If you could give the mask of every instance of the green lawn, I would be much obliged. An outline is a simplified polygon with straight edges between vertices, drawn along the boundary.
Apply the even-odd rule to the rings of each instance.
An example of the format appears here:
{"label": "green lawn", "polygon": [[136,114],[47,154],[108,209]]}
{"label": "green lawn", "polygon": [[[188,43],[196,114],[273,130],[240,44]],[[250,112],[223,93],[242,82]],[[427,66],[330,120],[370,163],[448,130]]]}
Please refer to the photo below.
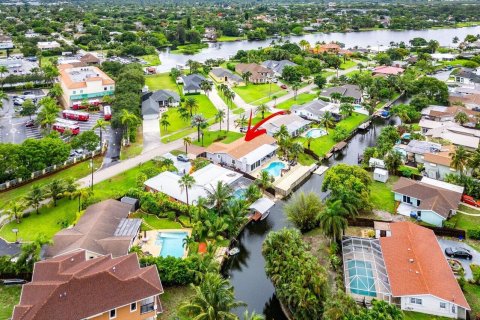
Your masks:
{"label": "green lawn", "polygon": [[445,317],[435,316],[427,314],[417,312],[409,311],[404,311],[404,320],[446,320],[451,319]]}
{"label": "green lawn", "polygon": [[[311,150],[315,152],[317,155],[322,156],[326,155],[337,142],[334,141],[332,136],[333,132],[333,129],[328,129],[329,134],[315,139],[311,143]],[[337,126],[345,128],[349,132],[353,131],[357,127],[369,117],[363,114],[355,113],[355,112],[349,117],[339,122]],[[296,139],[307,147],[306,140],[303,136]]]}
{"label": "green lawn", "polygon": [[[87,176],[91,171],[89,164],[91,162],[87,160],[72,166],[67,169],[59,171],[53,174],[43,178],[34,181],[17,188],[11,189],[7,191],[0,193],[0,209],[6,206],[10,202],[14,200],[25,196],[29,191],[33,185],[38,185],[43,186],[49,183],[54,179],[60,179],[73,178],[78,179]],[[94,159],[95,168],[100,167],[103,160],[102,156]]]}
{"label": "green lawn", "polygon": [[58,57],[60,56],[55,56],[43,57],[43,55],[40,59],[40,61],[41,67],[45,67],[49,65],[52,65],[52,60],[60,58]]}
{"label": "green lawn", "polygon": [[192,44],[182,45],[178,46],[175,50],[171,50],[171,53],[176,54],[194,54],[199,52],[203,49],[208,47],[208,44],[204,43],[201,43],[197,44]]}
{"label": "green lawn", "polygon": [[446,66],[451,65],[449,66],[454,66],[458,65],[465,66],[465,64],[472,64],[472,63],[477,65],[478,67],[478,63],[473,62],[475,61],[464,59],[456,59],[452,61],[445,61],[439,62],[442,64]]}
{"label": "green lawn", "polygon": [[292,98],[285,101],[276,105],[277,110],[278,109],[289,109],[294,105],[302,105],[315,99],[317,95],[316,94],[306,93],[302,93],[298,95],[297,96],[296,101]]}
{"label": "green lawn", "polygon": [[149,64],[146,66],[157,66],[161,64],[161,62],[158,54],[153,54],[151,55],[144,55],[139,57],[144,60]]}
{"label": "green lawn", "polygon": [[[282,96],[286,94],[286,90],[282,90],[278,85],[274,84],[250,84],[243,86],[234,87],[233,89],[246,103],[250,103],[256,105],[270,101],[272,96],[276,96],[278,97]],[[270,90],[271,86],[271,95],[269,98]]]}
{"label": "green lawn", "polygon": [[229,42],[243,40],[246,38],[242,36],[237,37],[233,36],[222,36],[217,38],[217,42]]}
{"label": "green lawn", "polygon": [[124,160],[127,159],[132,158],[141,154],[143,149],[143,131],[141,126],[140,126],[137,131],[136,141],[135,142],[131,142],[129,146],[126,146],[122,147],[120,155],[120,160]]}
{"label": "green lawn", "polygon": [[152,91],[156,90],[165,89],[171,90],[175,92],[178,92],[178,88],[176,84],[169,75],[169,73],[160,73],[162,74],[150,75],[146,76],[145,79],[145,84],[150,88],[148,89]]}
{"label": "green lawn", "polygon": [[392,213],[394,213],[395,206],[394,195],[391,189],[393,184],[400,178],[395,176],[390,176],[386,183],[375,181],[372,184],[370,188],[371,193],[370,194],[370,199],[374,209],[383,210]]}
{"label": "green lawn", "polygon": [[357,63],[356,62],[351,60],[347,60],[346,62],[342,63],[341,64],[339,68],[339,69],[344,70],[349,69],[357,65]]}
{"label": "green lawn", "polygon": [[[204,132],[203,141],[203,145],[204,147],[208,147],[210,145],[214,142],[222,142],[227,144],[237,140],[244,136],[242,133],[235,132],[231,131],[227,133],[225,130],[221,130],[223,131],[206,131]],[[202,146],[202,142],[197,142],[199,141],[195,140],[194,139],[193,144],[198,146]]]}
{"label": "green lawn", "polygon": [[[479,228],[480,224],[480,216],[473,216],[467,215],[460,213],[455,214],[450,220],[451,222],[455,222],[455,228],[464,229],[464,230],[473,229]],[[458,208],[459,211],[476,214],[480,214],[480,210],[476,210],[466,206],[462,205],[461,204]]]}
{"label": "green lawn", "polygon": [[158,316],[158,319],[163,320],[188,320],[179,316],[178,311],[180,304],[190,299],[190,297],[194,295],[194,290],[189,286],[179,286],[177,287],[171,287],[165,288],[165,292],[161,296],[163,310],[162,314]]}
{"label": "green lawn", "polygon": [[[180,130],[190,128],[191,126],[190,120],[186,121],[182,120],[179,113],[177,108],[171,108],[164,113],[168,115],[168,120],[170,123],[170,125],[165,132],[165,127],[161,127],[161,135],[163,136],[168,135]],[[198,109],[196,112],[197,114],[201,114],[207,119],[213,118],[218,111],[210,100],[206,95],[194,95],[190,97],[192,97],[197,101],[198,105]]]}
{"label": "green lawn", "polygon": [[360,70],[355,70],[351,71],[344,75],[350,78],[354,75],[356,74],[365,73],[369,73],[369,71],[362,70],[364,71],[360,72]]}
{"label": "green lawn", "polygon": [[466,283],[464,287],[464,294],[472,310],[471,314],[475,317],[475,315],[480,313],[480,285],[470,284],[471,283]]}
{"label": "green lawn", "polygon": [[[4,226],[0,231],[0,236],[8,241],[15,241],[15,236],[11,230],[15,227],[19,229],[18,237],[24,241],[34,241],[41,233],[51,239],[62,227],[60,222],[65,221],[70,224],[75,220],[79,202],[75,199],[71,200],[66,198],[59,200],[56,207],[44,207],[39,215],[34,213],[31,215],[22,219],[20,225],[14,221]],[[112,178],[99,183],[94,186],[94,198],[101,200],[112,198],[118,198],[122,196],[131,188],[136,187],[136,177],[143,169],[155,166],[153,162],[146,162],[146,163],[126,171]]]}
{"label": "green lawn", "polygon": [[13,309],[15,305],[19,303],[21,290],[22,287],[17,285],[13,286],[6,286],[0,285],[0,319],[9,319],[12,315]]}
{"label": "green lawn", "polygon": [[150,214],[139,212],[138,212],[133,215],[134,218],[141,218],[145,223],[146,224],[142,224],[142,231],[145,230],[171,229],[181,229],[182,225],[176,221],[172,221],[168,219],[164,218],[158,218],[157,216]]}

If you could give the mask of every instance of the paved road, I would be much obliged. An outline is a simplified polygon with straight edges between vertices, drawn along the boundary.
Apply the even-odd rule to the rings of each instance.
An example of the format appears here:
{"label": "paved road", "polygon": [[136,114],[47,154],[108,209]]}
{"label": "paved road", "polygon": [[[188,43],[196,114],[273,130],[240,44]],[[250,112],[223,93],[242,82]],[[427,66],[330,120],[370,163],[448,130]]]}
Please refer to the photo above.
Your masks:
{"label": "paved road", "polygon": [[446,239],[438,239],[438,240],[443,252],[447,247],[459,247],[468,249],[472,254],[474,259],[470,260],[463,259],[457,258],[456,260],[460,262],[462,265],[464,269],[465,273],[465,278],[468,280],[473,279],[473,275],[471,270],[470,267],[471,264],[475,264],[480,265],[480,253],[470,246],[468,244],[458,241]]}

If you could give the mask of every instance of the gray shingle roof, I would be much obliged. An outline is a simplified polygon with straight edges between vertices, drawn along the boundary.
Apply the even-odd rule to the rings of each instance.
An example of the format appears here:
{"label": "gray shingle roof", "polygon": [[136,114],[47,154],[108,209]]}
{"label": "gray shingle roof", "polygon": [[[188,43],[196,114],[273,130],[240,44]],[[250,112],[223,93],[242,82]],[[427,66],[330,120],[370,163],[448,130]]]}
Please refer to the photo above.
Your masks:
{"label": "gray shingle roof", "polygon": [[211,71],[215,76],[221,78],[226,77],[233,81],[239,82],[243,80],[239,75],[233,73],[229,70],[222,68],[213,68]]}
{"label": "gray shingle roof", "polygon": [[180,102],[180,96],[175,92],[168,90],[157,90],[159,91],[145,93],[142,97],[142,115],[153,115],[151,114],[159,115],[159,102],[168,102],[171,97],[174,103]]}
{"label": "gray shingle roof", "polygon": [[273,60],[267,60],[263,62],[262,65],[263,66],[281,75],[285,66],[294,66],[298,65],[288,60],[283,60],[279,61]]}
{"label": "gray shingle roof", "polygon": [[310,102],[303,105],[295,105],[291,107],[291,111],[298,110],[304,110],[314,115],[319,116],[323,115],[324,112],[321,110],[330,104],[329,103],[322,100],[315,100]]}
{"label": "gray shingle roof", "polygon": [[321,95],[329,98],[332,93],[339,93],[346,97],[351,97],[356,99],[360,99],[362,97],[362,93],[357,85],[353,85],[347,84],[346,85],[328,88],[322,90]]}
{"label": "gray shingle roof", "polygon": [[480,76],[475,73],[473,69],[466,68],[462,68],[455,76],[459,77],[466,78],[475,83],[480,83]]}
{"label": "gray shingle roof", "polygon": [[193,90],[201,90],[200,86],[201,82],[207,80],[202,75],[198,74],[191,74],[193,75],[182,76],[182,77],[184,84],[184,90],[188,91]]}

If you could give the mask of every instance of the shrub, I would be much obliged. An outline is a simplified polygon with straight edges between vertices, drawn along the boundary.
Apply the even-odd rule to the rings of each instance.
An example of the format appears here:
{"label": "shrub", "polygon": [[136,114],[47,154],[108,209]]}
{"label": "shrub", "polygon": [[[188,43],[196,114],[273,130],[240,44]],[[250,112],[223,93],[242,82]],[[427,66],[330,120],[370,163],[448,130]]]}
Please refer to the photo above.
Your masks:
{"label": "shrub", "polygon": [[443,227],[448,228],[455,228],[456,224],[456,222],[451,220],[444,220],[443,223]]}
{"label": "shrub", "polygon": [[472,264],[471,263],[470,267],[472,271],[473,276],[473,280],[475,283],[476,284],[480,284],[480,265]]}
{"label": "shrub", "polygon": [[141,266],[156,265],[160,276],[162,280],[162,284],[167,286],[182,285],[186,285],[193,282],[194,278],[193,272],[191,272],[195,267],[194,263],[189,259],[185,259],[170,257],[163,257],[142,257],[140,260]]}
{"label": "shrub", "polygon": [[171,211],[167,212],[167,217],[170,221],[174,221],[176,217],[176,216],[175,212]]}
{"label": "shrub", "polygon": [[408,178],[412,177],[413,173],[413,170],[410,169],[405,167],[400,167],[402,168],[398,168],[400,169],[398,170],[403,177],[407,177]]}
{"label": "shrub", "polygon": [[469,229],[468,228],[467,233],[468,238],[476,240],[480,240],[480,229]]}

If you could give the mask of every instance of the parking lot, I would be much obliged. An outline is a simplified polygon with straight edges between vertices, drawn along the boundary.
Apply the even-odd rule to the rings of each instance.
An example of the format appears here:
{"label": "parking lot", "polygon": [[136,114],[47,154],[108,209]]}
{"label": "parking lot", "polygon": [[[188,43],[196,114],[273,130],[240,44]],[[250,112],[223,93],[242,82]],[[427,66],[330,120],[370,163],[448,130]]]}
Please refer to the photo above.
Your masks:
{"label": "parking lot", "polygon": [[0,59],[0,66],[6,66],[8,71],[2,76],[15,75],[23,75],[30,74],[32,69],[39,68],[38,61],[30,61],[26,59],[18,57],[12,56],[5,59]]}
{"label": "parking lot", "polygon": [[474,264],[480,265],[480,253],[466,243],[454,240],[444,239],[439,238],[438,241],[445,255],[445,249],[449,247],[458,247],[468,249],[473,256],[472,260],[470,260],[459,258],[455,258],[455,260],[459,261],[464,269],[465,273],[465,278],[468,280],[473,278],[473,275],[469,265]]}

